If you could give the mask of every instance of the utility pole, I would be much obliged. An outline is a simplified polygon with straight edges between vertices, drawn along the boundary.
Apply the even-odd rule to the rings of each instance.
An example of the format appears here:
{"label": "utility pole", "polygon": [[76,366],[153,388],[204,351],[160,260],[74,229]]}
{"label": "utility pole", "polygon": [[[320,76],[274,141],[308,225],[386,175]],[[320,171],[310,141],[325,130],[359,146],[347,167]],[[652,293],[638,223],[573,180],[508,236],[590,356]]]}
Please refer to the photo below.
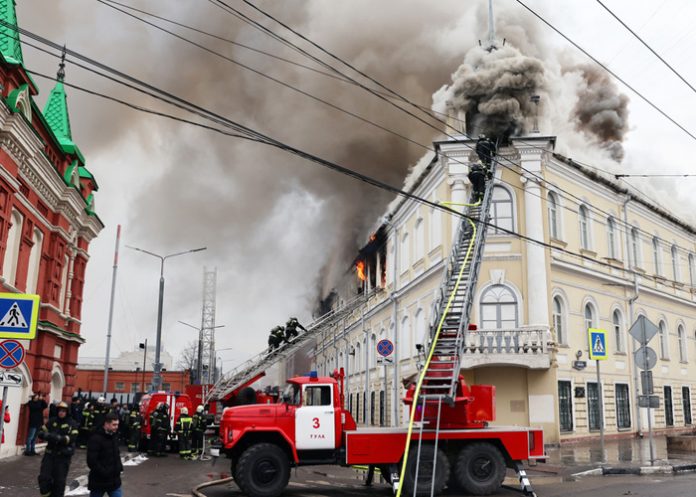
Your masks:
{"label": "utility pole", "polygon": [[112,331],[113,314],[115,294],[117,276],[118,262],[119,247],[120,239],[121,227],[120,223],[117,227],[112,278],[109,313],[108,318],[106,351],[104,375],[103,380],[103,391],[107,392],[110,359],[110,351]]}
{"label": "utility pole", "polygon": [[203,368],[203,364],[208,364],[208,374],[207,383],[214,384],[216,379],[215,371],[216,363],[215,339],[216,291],[216,286],[217,272],[216,268],[209,270],[204,266],[203,273],[203,290],[202,307],[201,326],[199,336],[198,365],[198,377],[202,380]]}

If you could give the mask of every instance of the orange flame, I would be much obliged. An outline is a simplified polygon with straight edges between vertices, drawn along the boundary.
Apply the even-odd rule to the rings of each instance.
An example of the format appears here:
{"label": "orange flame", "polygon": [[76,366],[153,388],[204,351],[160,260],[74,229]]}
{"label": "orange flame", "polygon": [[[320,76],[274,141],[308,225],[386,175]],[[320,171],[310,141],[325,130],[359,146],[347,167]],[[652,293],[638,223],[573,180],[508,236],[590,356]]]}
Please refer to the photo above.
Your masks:
{"label": "orange flame", "polygon": [[364,281],[366,280],[365,271],[365,262],[361,260],[356,263],[356,268],[357,274],[360,280]]}

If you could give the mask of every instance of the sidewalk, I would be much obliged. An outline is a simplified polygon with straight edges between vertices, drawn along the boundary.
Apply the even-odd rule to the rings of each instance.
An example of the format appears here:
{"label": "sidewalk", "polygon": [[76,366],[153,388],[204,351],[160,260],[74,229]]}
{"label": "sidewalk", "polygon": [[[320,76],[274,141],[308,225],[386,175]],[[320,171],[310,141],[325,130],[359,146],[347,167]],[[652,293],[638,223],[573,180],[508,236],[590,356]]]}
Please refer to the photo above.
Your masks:
{"label": "sidewalk", "polygon": [[556,472],[559,476],[566,477],[581,473],[588,475],[615,474],[645,474],[658,472],[665,473],[685,471],[696,471],[696,453],[667,453],[666,436],[656,436],[653,441],[655,459],[651,465],[649,442],[648,437],[612,440],[605,441],[604,458],[598,441],[562,446],[558,448],[547,450],[548,458],[546,463],[530,468],[531,471]]}

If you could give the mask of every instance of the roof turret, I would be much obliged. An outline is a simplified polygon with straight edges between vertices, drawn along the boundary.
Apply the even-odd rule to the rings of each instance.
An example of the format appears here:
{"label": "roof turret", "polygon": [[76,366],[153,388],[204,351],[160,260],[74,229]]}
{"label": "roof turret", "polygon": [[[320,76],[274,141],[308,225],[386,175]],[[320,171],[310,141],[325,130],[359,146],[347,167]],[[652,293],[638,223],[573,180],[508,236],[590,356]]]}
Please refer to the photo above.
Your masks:
{"label": "roof turret", "polygon": [[[19,36],[17,29],[16,3],[15,0],[0,0],[0,30],[0,53],[7,62],[11,64],[23,64],[23,58]],[[14,26],[14,30],[11,26]]]}

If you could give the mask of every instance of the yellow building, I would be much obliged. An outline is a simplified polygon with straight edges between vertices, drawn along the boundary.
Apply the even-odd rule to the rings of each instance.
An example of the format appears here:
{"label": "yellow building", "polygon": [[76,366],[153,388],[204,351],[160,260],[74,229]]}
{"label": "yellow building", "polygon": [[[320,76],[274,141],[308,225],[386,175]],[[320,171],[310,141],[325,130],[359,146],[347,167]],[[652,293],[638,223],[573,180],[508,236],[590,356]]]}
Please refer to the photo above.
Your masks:
{"label": "yellow building", "polygon": [[[543,426],[547,444],[599,435],[600,412],[595,363],[588,358],[588,327],[607,330],[609,358],[601,364],[602,408],[606,435],[628,435],[647,430],[647,410],[637,407],[640,382],[633,355],[638,345],[627,331],[641,314],[660,328],[650,344],[659,358],[653,370],[655,391],[661,405],[652,412],[656,431],[691,429],[691,390],[696,381],[694,334],[696,327],[696,269],[694,265],[696,229],[638,194],[626,190],[608,175],[554,153],[555,138],[536,135],[511,139],[511,145],[499,151],[489,229],[470,318],[479,328],[467,334],[461,372],[469,383],[496,385],[497,424]],[[363,264],[364,281],[355,273],[348,274],[338,289],[337,306],[364,294],[366,303],[317,340],[313,363],[322,374],[343,366],[347,373],[347,403],[359,424],[396,426],[407,422],[403,384],[416,374],[420,351],[426,346],[436,298],[459,219],[414,201],[396,200],[356,259]],[[471,139],[435,142],[436,153],[415,179],[409,191],[427,200],[465,203],[469,196],[468,165],[476,159]],[[376,343],[389,338],[396,347],[388,361],[380,362]]]}

